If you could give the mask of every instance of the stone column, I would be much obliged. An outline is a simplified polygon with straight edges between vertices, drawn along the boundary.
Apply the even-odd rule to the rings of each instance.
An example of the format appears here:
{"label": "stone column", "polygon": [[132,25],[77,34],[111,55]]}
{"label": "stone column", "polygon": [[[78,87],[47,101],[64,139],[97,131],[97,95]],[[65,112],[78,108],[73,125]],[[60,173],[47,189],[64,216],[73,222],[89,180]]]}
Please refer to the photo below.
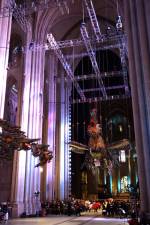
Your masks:
{"label": "stone column", "polygon": [[118,185],[117,187],[118,183],[118,172],[119,168],[113,168],[112,173],[112,193],[113,195],[117,195],[118,189]]}
{"label": "stone column", "polygon": [[118,180],[117,185],[117,190],[119,194],[121,191],[121,183],[120,170],[120,166],[119,164],[118,170],[117,179],[118,177],[117,182]]}
{"label": "stone column", "polygon": [[128,170],[128,183],[129,185],[132,184],[131,181],[131,151],[130,153],[131,149],[129,149],[127,153],[128,155],[127,156]]}
{"label": "stone column", "polygon": [[66,83],[65,81],[65,144],[64,142],[65,150],[65,154],[64,159],[65,163],[64,180],[65,184],[64,195],[64,199],[68,199],[71,195],[71,149],[70,149],[68,144],[71,140],[71,105],[70,100],[72,85],[69,79],[65,79]]}
{"label": "stone column", "polygon": [[53,153],[53,158],[51,162],[46,165],[46,200],[48,200],[49,201],[54,199],[55,179],[56,179],[55,174],[56,167],[55,162],[56,158],[56,154],[55,149],[56,151],[55,140],[55,136],[56,116],[56,91],[57,71],[57,66],[56,68],[57,59],[55,55],[53,54],[49,54],[51,55],[47,56],[48,60],[47,58],[46,70],[48,74],[47,76],[48,94],[48,113],[46,122],[47,124],[47,143],[48,143],[50,147],[49,148]]}
{"label": "stone column", "polygon": [[[44,69],[44,63],[45,53],[43,50],[32,52],[31,50],[27,50],[25,61],[25,75],[23,99],[22,118],[21,125],[21,129],[26,133],[29,138],[39,138],[42,142],[42,132],[43,110],[43,91]],[[18,206],[17,215],[21,214],[22,212],[26,212],[26,214],[33,214],[37,212],[40,206],[35,197],[33,192],[40,191],[40,173],[39,168],[35,168],[35,166],[38,162],[38,159],[33,157],[30,151],[26,152],[22,151],[15,157],[14,163],[16,161],[18,162],[17,167],[14,169],[13,178],[17,177],[16,178],[13,187],[12,197]],[[30,36],[28,40],[29,42]]]}
{"label": "stone column", "polygon": [[[1,72],[0,77],[0,118],[3,118],[5,101],[5,96],[6,88],[7,76],[8,62],[9,52],[10,38],[11,30],[12,16],[11,13],[9,17],[0,17],[0,74]],[[0,6],[2,8],[5,6],[6,2],[5,0],[2,0]]]}
{"label": "stone column", "polygon": [[70,139],[70,133],[69,135],[70,129],[70,115],[69,111],[70,111],[69,101],[69,97],[71,92],[70,90],[71,84],[65,83],[64,71],[60,70],[61,77],[57,78],[57,103],[56,108],[57,112],[56,123],[56,156],[55,154],[56,160],[56,169],[55,174],[56,178],[55,183],[55,198],[63,200],[68,198],[70,194],[70,182],[71,176],[70,178],[71,172],[70,163],[70,156],[71,158],[70,150],[68,144],[68,143]]}
{"label": "stone column", "polygon": [[59,184],[59,196],[62,201],[64,198],[65,183],[64,179],[65,169],[65,91],[64,74],[62,71],[60,81],[60,89],[61,93],[60,94],[60,99],[57,101],[60,101],[60,116],[59,133],[59,138],[60,136],[59,145],[59,160],[60,158],[59,167],[60,168],[59,175],[59,179],[60,177]]}
{"label": "stone column", "polygon": [[[28,125],[28,130],[27,134],[29,138],[40,138],[40,142],[42,142],[42,134],[43,112],[43,99],[44,77],[44,67],[45,53],[43,50],[39,50],[41,51],[33,52],[32,63],[31,79],[30,94],[29,104]],[[39,206],[40,207],[36,201],[36,197],[35,199],[34,194],[36,191],[40,191],[40,172],[39,168],[35,168],[35,166],[38,162],[38,158],[34,158],[30,152],[27,153],[26,165],[26,169],[25,190],[25,202],[27,202],[27,205],[26,212],[30,214],[35,212],[39,210]]]}
{"label": "stone column", "polygon": [[150,106],[150,62],[149,45],[150,41],[149,36],[150,29],[147,23],[147,18],[149,17],[149,13],[147,10],[147,6],[149,6],[149,2],[147,5],[147,1],[139,0],[124,0],[125,18],[125,27],[127,34],[128,38],[129,58],[130,81],[131,85],[132,100],[134,120],[135,133],[137,154],[138,156],[138,170],[140,187],[141,209],[143,212],[150,213],[150,194],[149,190],[150,184],[150,173],[149,175],[150,167]]}
{"label": "stone column", "polygon": [[[20,152],[15,152],[14,154],[13,167],[12,179],[11,196],[11,201],[13,204],[13,216],[17,216],[24,212],[24,197],[25,189],[26,169],[28,162],[26,165],[28,152],[27,154],[23,151]],[[24,79],[23,107],[21,111],[22,111],[22,120],[21,124],[22,128],[21,128],[27,135],[28,131],[29,108],[30,106],[30,92],[31,76],[31,72],[32,52],[28,49],[27,49],[25,57]],[[27,37],[27,42],[28,44],[31,40],[32,36],[31,32],[28,32]]]}

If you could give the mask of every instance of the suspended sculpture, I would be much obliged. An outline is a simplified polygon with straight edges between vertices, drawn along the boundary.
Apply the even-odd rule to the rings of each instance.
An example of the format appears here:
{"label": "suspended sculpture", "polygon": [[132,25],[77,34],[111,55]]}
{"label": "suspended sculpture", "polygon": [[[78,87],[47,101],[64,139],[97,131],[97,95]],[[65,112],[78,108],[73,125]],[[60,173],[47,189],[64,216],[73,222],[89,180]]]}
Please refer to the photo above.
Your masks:
{"label": "suspended sculpture", "polygon": [[88,126],[88,129],[87,129],[89,136],[89,141],[88,145],[91,151],[97,153],[104,150],[105,149],[105,145],[102,137],[102,129],[100,124],[98,123],[96,113],[97,115],[97,111],[95,108],[91,110],[90,115],[91,115],[90,122]]}
{"label": "suspended sculpture", "polygon": [[71,141],[69,144],[70,147],[73,152],[80,154],[84,154],[86,150],[87,151],[88,150],[88,146],[81,143],[75,141]]}
{"label": "suspended sculpture", "polygon": [[126,149],[130,148],[130,144],[128,140],[127,139],[123,139],[119,141],[109,144],[104,142],[102,135],[102,128],[100,123],[98,123],[97,114],[97,110],[98,109],[94,108],[90,111],[90,121],[87,127],[87,132],[89,136],[88,145],[83,145],[83,144],[76,141],[70,141],[69,145],[72,151],[78,154],[85,154],[85,158],[81,168],[86,168],[89,170],[94,170],[95,167],[99,167],[107,170],[109,174],[111,174],[113,167],[119,166],[119,150]]}
{"label": "suspended sculpture", "polygon": [[98,166],[108,169],[109,174],[110,173],[112,169],[112,158],[110,153],[107,149],[105,145],[104,141],[102,137],[102,131],[101,124],[98,123],[97,116],[97,109],[95,108],[93,108],[90,113],[90,122],[87,129],[89,136],[89,140],[88,144],[91,156],[92,156],[93,160],[95,165]]}
{"label": "suspended sculpture", "polygon": [[45,165],[48,162],[49,163],[53,157],[52,154],[52,152],[48,150],[49,145],[40,144],[36,145],[38,144],[32,144],[31,151],[34,157],[39,157],[39,163],[34,166],[37,167]]}
{"label": "suspended sculpture", "polygon": [[15,150],[19,151],[23,150],[26,151],[31,150],[33,156],[39,158],[39,163],[34,167],[42,166],[48,162],[50,162],[53,157],[52,154],[52,152],[48,150],[49,145],[41,144],[36,143],[41,139],[29,139],[25,134],[25,132],[21,131],[19,126],[14,126],[10,124],[5,120],[0,119],[0,126],[1,130],[0,135],[0,159],[3,160],[9,160],[13,159],[14,152]]}

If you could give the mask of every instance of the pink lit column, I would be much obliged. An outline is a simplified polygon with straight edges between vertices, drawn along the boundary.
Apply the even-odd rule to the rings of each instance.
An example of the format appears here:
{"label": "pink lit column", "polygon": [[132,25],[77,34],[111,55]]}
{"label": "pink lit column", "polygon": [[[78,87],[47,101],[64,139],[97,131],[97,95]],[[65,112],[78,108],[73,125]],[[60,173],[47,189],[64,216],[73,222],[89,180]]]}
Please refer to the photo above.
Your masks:
{"label": "pink lit column", "polygon": [[[27,120],[28,127],[28,131],[27,133],[29,138],[40,138],[41,142],[42,140],[42,133],[43,111],[43,99],[44,77],[44,67],[45,53],[43,50],[39,50],[41,51],[33,52],[32,62],[31,77],[30,92],[29,101],[28,122]],[[39,167],[35,169],[35,166],[38,162],[38,158],[34,158],[30,152],[27,153],[26,167],[25,188],[25,202],[27,203],[26,208],[26,210],[29,214],[34,213],[39,210],[39,206],[36,201],[34,194],[36,191],[40,191],[40,174]],[[24,112],[26,112],[25,105],[24,106]],[[23,125],[25,121],[23,119],[22,124]],[[25,96],[26,95],[26,91],[25,90],[24,95]]]}
{"label": "pink lit column", "polygon": [[[31,153],[27,153],[23,151],[19,151],[21,152],[15,152],[13,166],[12,184],[11,191],[11,203],[12,201],[14,205],[13,208],[13,216],[19,216],[23,211],[24,213],[26,204],[24,204],[25,202],[25,187],[27,186],[26,181],[27,176],[26,175],[27,168],[29,163],[27,159],[29,154]],[[24,87],[23,92],[24,90],[23,97],[23,104],[22,115],[21,128],[27,135],[28,131],[28,121],[29,117],[30,99],[30,91],[31,71],[32,53],[28,48],[25,57],[24,79]],[[33,35],[29,32],[28,31],[27,38],[27,42],[28,44],[31,40],[31,36]]]}
{"label": "pink lit column", "polygon": [[57,82],[57,104],[56,111],[57,109],[56,128],[56,173],[55,198],[62,199],[60,200],[68,199],[70,194],[70,162],[70,152],[69,148],[68,143],[70,139],[70,110],[69,101],[70,91],[71,93],[69,86],[68,81],[66,84],[65,79],[64,72],[61,72],[61,75]]}
{"label": "pink lit column", "polygon": [[64,73],[61,73],[60,84],[60,91],[61,89],[60,98],[60,105],[59,103],[60,109],[60,116],[59,133],[59,138],[60,136],[59,145],[59,168],[60,166],[59,175],[59,195],[61,200],[65,199],[64,198],[65,184],[65,165],[67,162],[65,160],[65,88]]}
{"label": "pink lit column", "polygon": [[[9,52],[9,47],[10,39],[11,27],[12,17],[11,15],[8,17],[0,17],[0,118],[3,118],[4,109],[5,99],[6,84],[7,78],[8,60]],[[3,8],[6,3],[6,1],[4,0],[2,0],[1,3],[0,7]]]}
{"label": "pink lit column", "polygon": [[64,198],[64,187],[65,183],[64,178],[64,171],[65,163],[64,159],[65,153],[64,139],[65,121],[65,114],[64,108],[65,100],[64,77],[64,72],[62,72],[62,68],[60,71],[59,69],[59,74],[62,74],[57,77],[56,96],[56,142],[55,161],[55,191],[54,189],[55,196],[54,194],[55,199],[59,199],[63,200]]}
{"label": "pink lit column", "polygon": [[71,191],[71,154],[69,146],[69,144],[68,144],[71,138],[71,108],[69,100],[69,98],[71,94],[71,89],[72,85],[69,79],[62,74],[61,79],[61,115],[60,134],[60,180],[60,199],[67,199],[70,197]]}
{"label": "pink lit column", "polygon": [[[29,49],[26,54],[25,62],[24,85],[23,101],[22,116],[21,129],[26,133],[29,138],[40,138],[42,142],[42,132],[43,110],[43,94],[44,66],[45,52],[42,50],[36,52],[32,52]],[[18,162],[16,168],[14,164],[13,180],[15,178],[15,182],[12,186],[12,198],[16,203],[18,205],[16,214],[20,215],[22,212],[26,212],[26,214],[33,214],[40,209],[40,203],[36,201],[34,196],[34,192],[40,191],[40,173],[39,168],[35,168],[35,166],[38,162],[38,158],[34,158],[31,153],[31,151],[25,152],[21,151],[15,158],[16,162]],[[27,37],[28,44],[32,37]]]}
{"label": "pink lit column", "polygon": [[46,82],[48,86],[48,106],[47,133],[47,143],[49,144],[49,148],[53,153],[53,158],[51,162],[46,165],[46,200],[50,201],[51,200],[55,198],[55,178],[56,180],[55,171],[56,171],[55,164],[56,157],[55,154],[56,147],[55,146],[55,136],[56,116],[56,91],[57,73],[57,69],[56,65],[58,60],[57,60],[56,56],[53,53],[48,56],[48,62],[46,65],[47,68],[46,68],[48,75],[47,81]]}

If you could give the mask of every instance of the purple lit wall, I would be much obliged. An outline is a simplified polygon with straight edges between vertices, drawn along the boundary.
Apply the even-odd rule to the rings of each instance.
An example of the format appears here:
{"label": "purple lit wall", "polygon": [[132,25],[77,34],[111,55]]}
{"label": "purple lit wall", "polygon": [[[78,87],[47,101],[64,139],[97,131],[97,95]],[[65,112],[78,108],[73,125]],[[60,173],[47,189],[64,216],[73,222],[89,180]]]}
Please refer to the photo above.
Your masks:
{"label": "purple lit wall", "polygon": [[[8,63],[9,49],[10,36],[11,28],[11,22],[12,18],[11,16],[9,17],[0,17],[0,53],[0,74],[1,72],[0,79],[0,118],[3,118],[4,109],[5,97],[6,86],[7,76]],[[5,1],[3,0],[1,3],[1,7],[3,7],[5,3]]]}

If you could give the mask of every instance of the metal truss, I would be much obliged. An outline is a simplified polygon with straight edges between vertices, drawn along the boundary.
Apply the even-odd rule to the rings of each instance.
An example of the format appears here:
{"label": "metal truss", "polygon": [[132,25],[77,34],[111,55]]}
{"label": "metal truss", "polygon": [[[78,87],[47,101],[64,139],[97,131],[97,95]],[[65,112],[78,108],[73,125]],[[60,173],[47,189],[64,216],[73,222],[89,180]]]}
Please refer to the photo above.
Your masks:
{"label": "metal truss", "polygon": [[79,99],[75,99],[71,101],[71,104],[86,103],[86,102],[89,103],[93,102],[106,101],[110,101],[122,99],[126,99],[131,98],[130,94],[126,95],[126,94],[122,95],[116,95],[104,97],[100,97],[88,98],[82,99],[84,100]]}
{"label": "metal truss", "polygon": [[83,1],[87,9],[90,19],[92,26],[93,29],[96,37],[96,40],[99,41],[102,39],[102,35],[101,34],[99,25],[95,11],[92,0],[85,0]]}
{"label": "metal truss", "polygon": [[120,52],[120,56],[122,68],[123,78],[124,78],[125,92],[127,94],[129,94],[130,91],[129,90],[128,78],[127,67],[126,54],[126,50],[125,41],[121,40],[120,39],[121,44],[119,48]]}
{"label": "metal truss", "polygon": [[[123,34],[119,35],[117,34],[110,37],[106,35],[103,35],[103,42],[102,40],[98,42],[94,40],[91,37],[89,38],[92,45],[96,43],[96,50],[102,50],[113,49],[117,49],[121,48],[124,43],[126,39],[126,36]],[[21,51],[25,53],[26,53],[27,50],[36,51],[44,49],[45,51],[50,50],[54,50],[54,47],[52,46],[48,43],[41,44],[34,42],[32,42],[27,45],[22,47]],[[67,48],[79,47],[84,47],[85,45],[84,41],[81,39],[73,39],[71,40],[57,41],[57,44],[60,49]],[[82,52],[78,54],[70,55],[66,55],[66,58],[75,58],[87,56],[89,55],[87,51],[85,52],[86,51],[82,48]]]}
{"label": "metal truss", "polygon": [[87,50],[88,54],[92,64],[94,70],[96,75],[97,75],[98,81],[101,88],[101,89],[103,96],[107,96],[107,95],[102,79],[100,73],[100,69],[99,71],[98,65],[96,60],[96,56],[91,44],[89,36],[86,28],[85,23],[82,23],[82,24],[80,28],[81,34]]}
{"label": "metal truss", "polygon": [[[105,87],[106,90],[112,90],[121,89],[125,88],[125,85],[116,85],[118,86],[113,86]],[[90,89],[85,89],[83,90],[84,94],[86,92],[96,92],[101,90],[101,88],[90,88],[92,89],[88,88]]]}
{"label": "metal truss", "polygon": [[[120,43],[120,41],[121,39],[123,43],[126,37],[124,34],[115,34],[111,36],[109,36],[105,34],[106,35],[102,35],[102,40],[99,41],[99,42],[92,38],[88,36],[89,40],[91,43],[92,44],[98,44],[97,48],[98,47],[102,47],[100,48],[105,49],[118,48],[122,43]],[[58,41],[57,43],[59,47],[60,48],[81,47],[85,46],[85,43],[83,39],[71,39],[73,40]],[[50,47],[48,44],[44,47],[48,50],[53,49],[51,45]],[[40,46],[37,45],[37,48],[41,47]],[[36,48],[36,44],[35,42],[35,46]]]}
{"label": "metal truss", "polygon": [[58,46],[56,41],[53,35],[52,34],[48,34],[47,37],[47,39],[49,43],[53,48],[55,53],[62,64],[69,78],[70,78],[74,85],[78,93],[82,100],[85,99],[84,93],[83,92],[78,83],[78,81],[77,83],[74,79],[74,75],[70,65],[69,64],[65,58],[62,52],[59,48],[59,46]]}
{"label": "metal truss", "polygon": [[[99,91],[103,94],[103,99],[111,98],[107,94],[106,90],[121,88],[125,88],[125,93],[128,97],[130,91],[129,90],[127,72],[127,68],[126,57],[127,53],[126,48],[126,36],[122,32],[118,33],[117,32],[106,34],[101,34],[100,28],[98,22],[92,1],[93,0],[83,0],[85,6],[88,12],[94,33],[97,38],[90,37],[87,31],[85,23],[83,23],[80,29],[81,31],[82,39],[75,39],[56,42],[52,34],[48,34],[48,43],[40,44],[34,43],[29,43],[29,45],[21,48],[21,51],[26,52],[27,48],[33,51],[37,51],[41,49],[48,50],[53,50],[59,59],[63,66],[68,76],[71,80],[77,91],[82,101],[86,100],[84,93],[95,91]],[[16,20],[25,33],[28,29],[29,25],[29,21],[26,17],[36,11],[46,9],[50,7],[58,7],[64,15],[64,10],[69,13],[69,4],[74,2],[69,0],[31,0],[33,1],[27,0],[22,5],[16,4],[16,0],[8,0],[8,4],[4,8],[0,9],[0,17],[13,15]],[[83,55],[87,55],[90,58],[95,74],[89,75],[78,76],[74,77],[74,74],[67,60],[69,57],[72,58],[72,55],[64,57],[64,56],[60,49],[66,48],[70,48],[73,47],[82,47],[82,52],[78,54],[74,55],[74,58],[79,57],[83,57]],[[120,50],[120,55],[122,67],[122,72],[103,73],[101,74],[96,60],[96,56],[95,51],[100,50],[108,49],[116,48]],[[110,77],[112,76],[123,76],[124,81],[124,85],[122,85],[111,87],[105,87],[103,83],[102,77]],[[100,88],[86,89],[82,90],[79,85],[77,81],[83,80],[87,80],[89,79],[97,79],[99,84]],[[83,52],[86,46],[87,53]],[[92,48],[94,43],[95,48],[96,49]]]}
{"label": "metal truss", "polygon": [[[113,71],[111,72],[107,72],[101,73],[101,77],[103,78],[110,77],[122,77],[123,76],[122,71]],[[78,81],[89,80],[93,79],[97,79],[97,75],[93,74],[90,74],[86,75],[78,75],[74,77],[74,80]]]}

